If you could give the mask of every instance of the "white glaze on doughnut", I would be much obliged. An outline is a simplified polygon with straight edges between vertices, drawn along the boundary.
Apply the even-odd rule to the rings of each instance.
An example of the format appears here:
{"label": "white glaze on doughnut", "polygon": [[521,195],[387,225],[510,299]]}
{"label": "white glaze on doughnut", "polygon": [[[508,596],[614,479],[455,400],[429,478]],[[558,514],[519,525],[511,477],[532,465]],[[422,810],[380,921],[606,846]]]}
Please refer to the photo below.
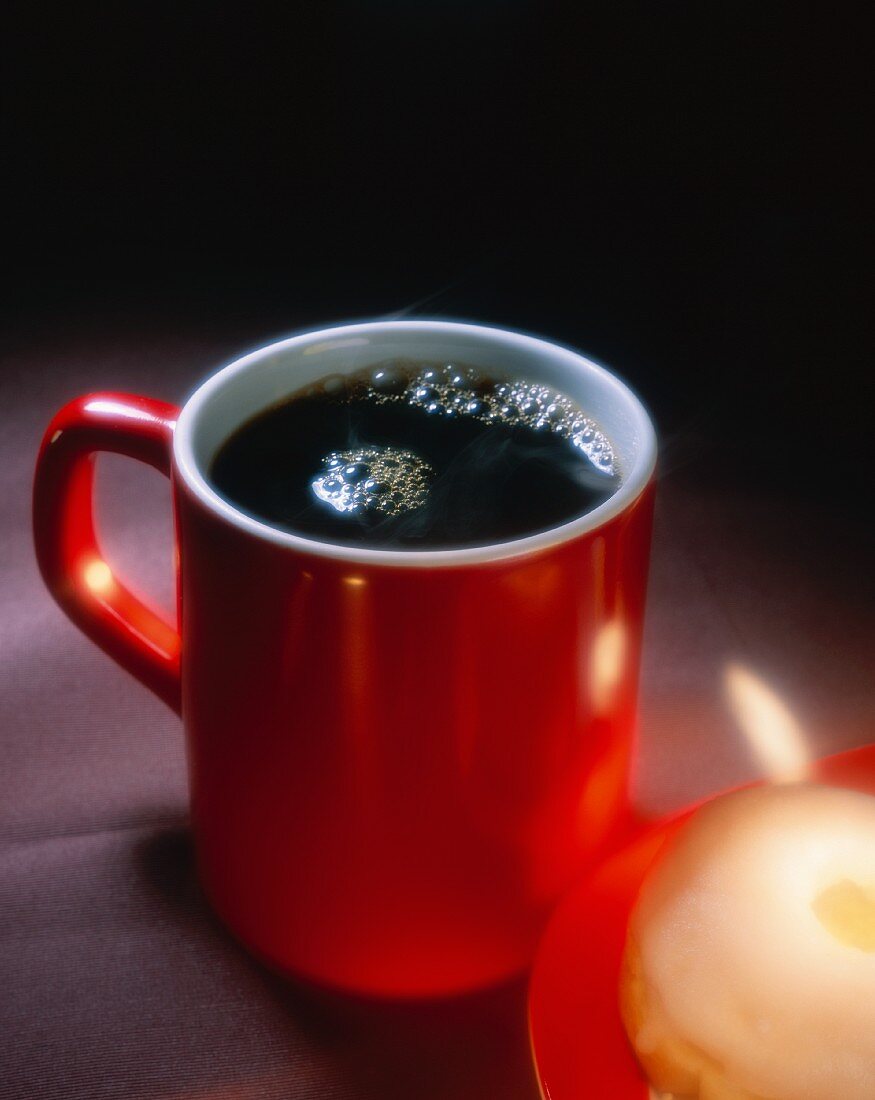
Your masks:
{"label": "white glaze on doughnut", "polygon": [[[869,950],[869,899],[875,899],[875,797],[848,791],[804,784],[743,790],[718,799],[698,811],[646,879],[630,923],[623,1008],[630,1037],[657,1088],[682,1080],[685,1096],[763,1097],[769,1100],[873,1100],[875,1096],[875,950]],[[844,934],[836,925],[847,912],[855,925]]]}

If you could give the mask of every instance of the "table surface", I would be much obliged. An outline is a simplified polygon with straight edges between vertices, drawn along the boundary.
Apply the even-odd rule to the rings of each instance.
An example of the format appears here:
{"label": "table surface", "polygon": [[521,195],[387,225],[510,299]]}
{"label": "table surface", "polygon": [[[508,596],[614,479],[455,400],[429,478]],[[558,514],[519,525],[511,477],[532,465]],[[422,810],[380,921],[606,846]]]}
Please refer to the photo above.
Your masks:
{"label": "table surface", "polygon": [[[0,490],[3,498],[0,737],[0,1097],[240,1100],[301,1097],[531,1100],[537,1093],[528,1059],[524,982],[460,1001],[402,1007],[329,998],[278,980],[246,955],[216,923],[194,883],[188,834],[184,753],[178,719],[80,635],[50,600],[37,574],[30,541],[29,494],[34,456],[42,430],[56,407],[82,391],[113,388],[181,401],[197,380],[248,347],[272,340],[273,332],[204,335],[181,328],[144,333],[132,325],[99,337],[84,329],[7,341],[2,377],[6,418],[0,444]],[[871,543],[863,517],[805,497],[779,497],[708,476],[685,441],[668,440],[659,490],[641,692],[640,749],[633,781],[635,801],[647,813],[658,814],[763,773],[761,766],[736,725],[723,688],[727,667],[740,664],[785,702],[815,757],[872,741],[875,655]],[[99,500],[108,551],[158,604],[170,606],[170,514],[166,481],[152,471],[113,457],[100,461]]]}

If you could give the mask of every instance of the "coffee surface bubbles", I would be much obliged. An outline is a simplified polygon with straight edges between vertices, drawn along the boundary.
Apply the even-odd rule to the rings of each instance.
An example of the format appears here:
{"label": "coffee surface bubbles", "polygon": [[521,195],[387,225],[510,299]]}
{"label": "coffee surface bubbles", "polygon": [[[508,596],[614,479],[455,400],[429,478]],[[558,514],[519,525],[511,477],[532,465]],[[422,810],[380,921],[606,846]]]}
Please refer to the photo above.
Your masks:
{"label": "coffee surface bubbles", "polygon": [[502,378],[465,365],[392,361],[352,375],[327,377],[246,422],[220,449],[209,472],[216,488],[239,508],[272,525],[318,540],[415,549],[460,547],[502,541],[556,526],[597,507],[618,488],[620,474],[610,440],[570,397],[538,382]]}

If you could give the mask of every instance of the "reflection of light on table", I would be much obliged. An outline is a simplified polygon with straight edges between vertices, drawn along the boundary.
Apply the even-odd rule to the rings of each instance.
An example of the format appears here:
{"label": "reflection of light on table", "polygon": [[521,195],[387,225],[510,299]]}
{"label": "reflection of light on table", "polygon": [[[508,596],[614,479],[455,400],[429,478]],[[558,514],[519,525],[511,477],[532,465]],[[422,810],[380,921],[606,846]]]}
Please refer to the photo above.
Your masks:
{"label": "reflection of light on table", "polygon": [[757,675],[743,666],[733,663],[725,669],[724,684],[728,705],[753,753],[770,779],[776,782],[792,782],[809,778],[811,757],[800,725],[783,700]]}

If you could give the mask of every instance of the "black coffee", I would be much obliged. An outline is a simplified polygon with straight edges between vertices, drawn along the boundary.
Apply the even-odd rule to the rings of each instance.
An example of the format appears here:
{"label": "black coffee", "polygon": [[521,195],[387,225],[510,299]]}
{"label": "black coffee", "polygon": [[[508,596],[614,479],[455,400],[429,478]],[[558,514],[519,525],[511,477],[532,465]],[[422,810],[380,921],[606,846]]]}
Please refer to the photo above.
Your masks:
{"label": "black coffee", "polygon": [[209,472],[217,490],[240,509],[276,527],[323,541],[425,550],[487,544],[507,540],[555,527],[595,508],[615,491],[620,480],[610,442],[571,399],[541,384],[495,378],[469,367],[392,361],[351,376],[327,378],[249,420],[222,445]]}

